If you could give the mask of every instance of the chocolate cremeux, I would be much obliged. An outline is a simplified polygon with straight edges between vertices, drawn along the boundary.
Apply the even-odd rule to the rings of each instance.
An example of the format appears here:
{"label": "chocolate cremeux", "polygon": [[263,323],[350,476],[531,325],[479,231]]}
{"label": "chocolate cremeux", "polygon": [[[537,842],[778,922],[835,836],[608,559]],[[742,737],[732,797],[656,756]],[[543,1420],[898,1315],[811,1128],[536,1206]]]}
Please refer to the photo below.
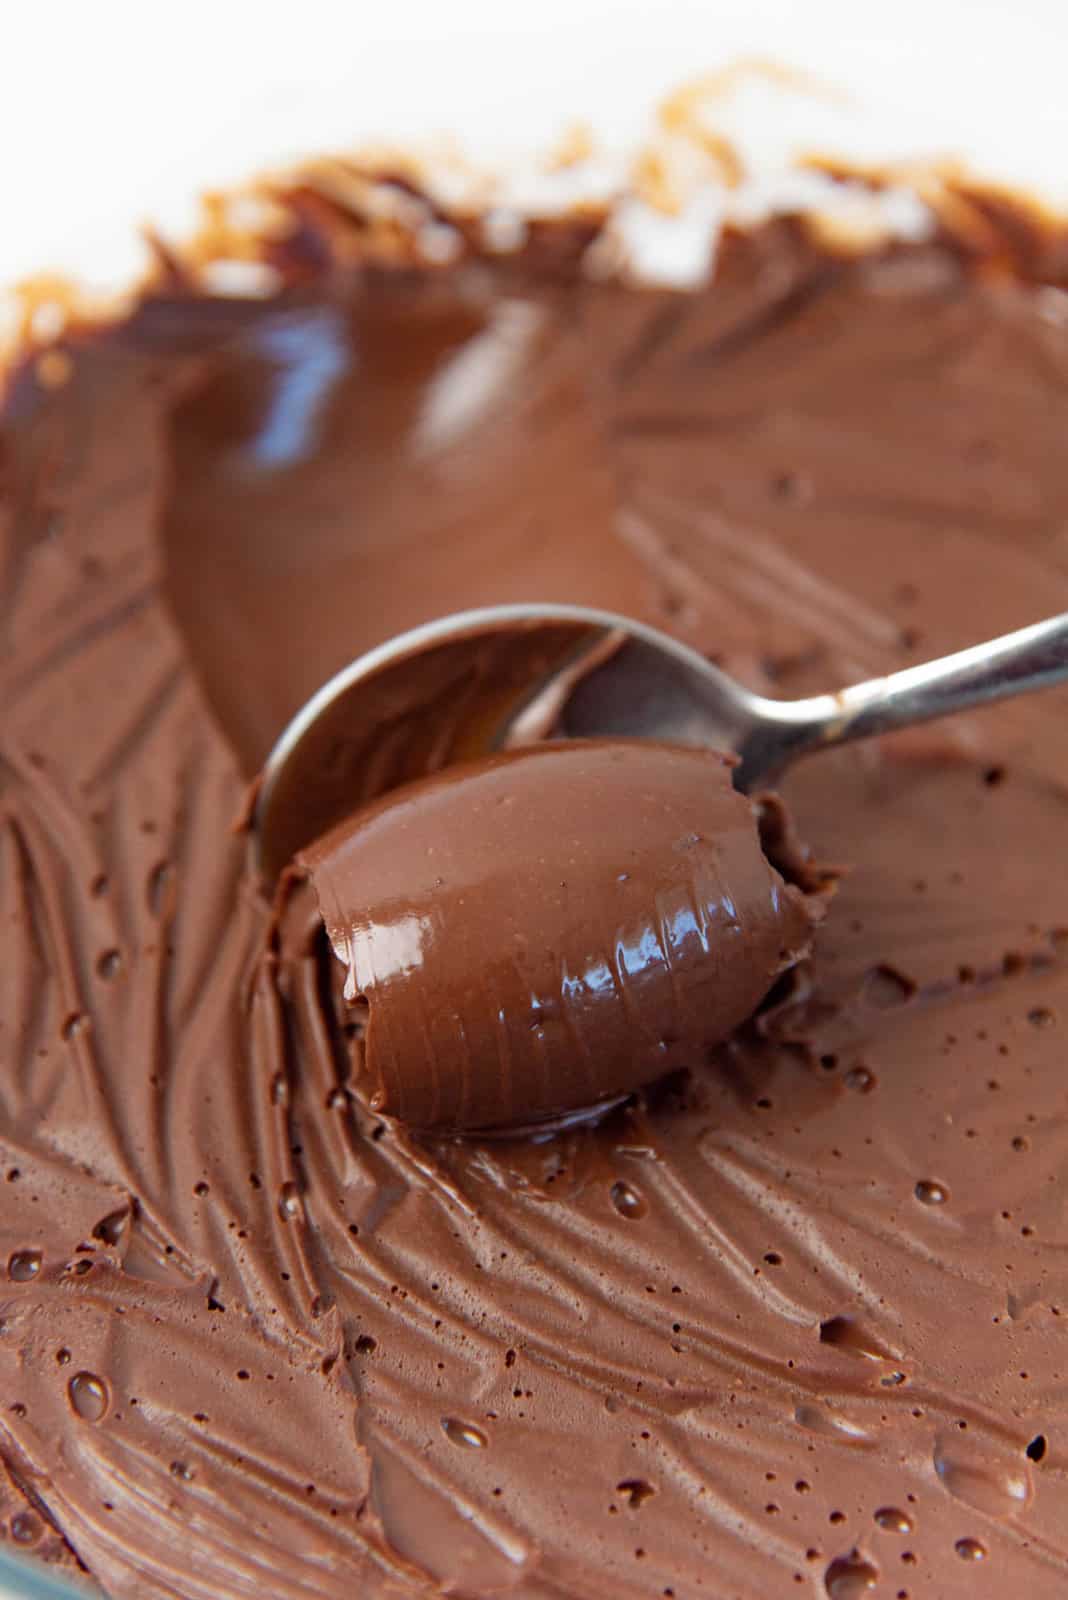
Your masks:
{"label": "chocolate cremeux", "polygon": [[[1062,693],[802,763],[784,785],[791,816],[818,858],[848,868],[808,963],[782,978],[764,1010],[719,1047],[589,1126],[537,1140],[416,1135],[352,1092],[363,1045],[309,887],[272,909],[260,892],[234,819],[273,739],[307,695],[350,658],[403,628],[459,608],[519,600],[583,602],[652,620],[768,693],[812,693],[960,646],[1068,607],[1068,244],[1029,204],[948,179],[924,188],[927,229],[851,242],[797,213],[725,228],[708,281],[684,290],[634,282],[611,259],[612,216],[592,203],[514,231],[439,198],[404,169],[331,165],[273,186],[275,225],[235,241],[219,218],[199,258],[162,252],[155,280],[122,319],[79,322],[11,367],[0,445],[0,785],[0,1454],[6,1547],[71,1567],[112,1596],[672,1597],[1063,1595],[1068,1584],[1068,751]],[[239,245],[278,280],[267,298],[212,292],[207,266]]]}
{"label": "chocolate cremeux", "polygon": [[355,1084],[372,1107],[420,1129],[527,1128],[625,1095],[701,1058],[752,1014],[780,976],[808,955],[823,902],[784,878],[762,850],[758,807],[733,788],[730,760],[715,752],[665,746],[651,740],[546,741],[456,766],[385,795],[297,857],[312,878],[330,942],[348,971],[344,995],[368,1007]]}

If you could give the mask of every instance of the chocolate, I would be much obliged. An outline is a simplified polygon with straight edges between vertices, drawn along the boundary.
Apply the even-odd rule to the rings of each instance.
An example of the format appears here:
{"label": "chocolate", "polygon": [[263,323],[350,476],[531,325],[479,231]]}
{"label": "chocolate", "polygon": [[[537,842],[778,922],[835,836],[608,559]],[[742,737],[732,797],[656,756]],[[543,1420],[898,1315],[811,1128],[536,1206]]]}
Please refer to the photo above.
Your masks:
{"label": "chocolate", "polygon": [[780,975],[809,951],[814,917],[800,888],[786,884],[762,852],[755,806],[732,787],[731,760],[713,752],[634,741],[552,741],[458,766],[387,795],[297,858],[312,876],[333,951],[348,969],[345,997],[368,1003],[363,1066],[355,1085],[373,1108],[420,1128],[463,1130],[532,1124],[617,1099],[679,1068],[697,1064],[750,1015]]}
{"label": "chocolate", "polygon": [[801,838],[849,870],[806,966],[786,974],[752,1028],[598,1124],[541,1141],[421,1138],[370,1113],[353,1086],[361,1044],[308,884],[272,919],[231,828],[249,781],[286,719],[327,675],[399,627],[482,601],[559,599],[599,604],[660,623],[766,693],[812,693],[985,638],[1068,606],[1064,243],[1016,209],[987,207],[973,234],[837,257],[794,220],[724,237],[708,287],[675,295],[587,280],[563,222],[515,255],[423,270],[364,268],[357,236],[331,259],[316,226],[329,201],[301,195],[303,274],[276,303],[225,305],[172,284],[116,329],[69,337],[70,381],[49,390],[26,367],[11,387],[0,442],[0,786],[0,1271],[0,1488],[11,1549],[79,1562],[116,1597],[522,1595],[523,1600],[836,1594],[1061,1597],[1068,1569],[1065,1029],[1068,1025],[1065,695],[1059,692],[799,764],[784,789]]}

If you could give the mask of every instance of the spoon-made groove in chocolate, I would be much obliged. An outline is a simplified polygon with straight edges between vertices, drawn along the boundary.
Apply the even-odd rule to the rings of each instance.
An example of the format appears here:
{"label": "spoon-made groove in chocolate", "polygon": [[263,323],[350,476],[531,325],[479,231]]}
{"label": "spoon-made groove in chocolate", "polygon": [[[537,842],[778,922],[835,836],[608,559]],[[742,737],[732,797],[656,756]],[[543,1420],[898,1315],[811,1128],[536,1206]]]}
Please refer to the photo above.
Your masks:
{"label": "spoon-made groove in chocolate", "polygon": [[254,816],[254,846],[263,875],[273,879],[296,852],[346,816],[384,792],[449,764],[531,741],[549,732],[564,737],[643,737],[734,752],[739,758],[734,783],[745,793],[770,782],[801,755],[1060,683],[1068,677],[1068,613],[953,654],[831,693],[785,702],[753,693],[685,645],[650,626],[610,613],[574,606],[522,604],[461,612],[407,632],[358,658],[331,679],[295,716],[274,746],[264,770]]}

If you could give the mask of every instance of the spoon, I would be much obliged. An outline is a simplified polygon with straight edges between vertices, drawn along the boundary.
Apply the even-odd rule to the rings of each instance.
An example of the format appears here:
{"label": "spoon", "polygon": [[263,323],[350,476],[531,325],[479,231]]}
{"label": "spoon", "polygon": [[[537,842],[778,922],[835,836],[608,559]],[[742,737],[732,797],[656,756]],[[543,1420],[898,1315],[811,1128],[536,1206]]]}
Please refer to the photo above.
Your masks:
{"label": "spoon", "polygon": [[735,752],[739,759],[733,782],[743,793],[772,784],[794,760],[808,754],[1068,680],[1068,612],[941,658],[833,692],[790,701],[754,694],[690,648],[655,628],[612,613],[565,605],[516,604],[457,613],[406,632],[361,656],[330,679],[293,718],[273,748],[264,769],[254,809],[253,847],[260,872],[272,882],[296,852],[362,805],[393,787],[449,764],[543,737],[644,737]]}

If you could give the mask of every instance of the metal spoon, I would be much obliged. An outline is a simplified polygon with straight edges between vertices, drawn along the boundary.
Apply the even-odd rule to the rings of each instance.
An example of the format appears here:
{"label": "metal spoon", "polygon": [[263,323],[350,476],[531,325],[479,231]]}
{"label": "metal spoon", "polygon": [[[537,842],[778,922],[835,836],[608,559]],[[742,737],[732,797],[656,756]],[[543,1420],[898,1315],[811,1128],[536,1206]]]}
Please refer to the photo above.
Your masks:
{"label": "metal spoon", "polygon": [[573,606],[522,604],[458,613],[407,632],[358,658],[324,685],[291,721],[273,748],[263,773],[254,814],[254,847],[262,873],[273,880],[297,850],[370,799],[401,783],[446,765],[545,735],[650,737],[735,751],[740,758],[734,781],[743,792],[767,785],[805,754],[1068,680],[1068,613],[945,657],[831,693],[785,702],[753,693],[669,635],[622,616]]}

